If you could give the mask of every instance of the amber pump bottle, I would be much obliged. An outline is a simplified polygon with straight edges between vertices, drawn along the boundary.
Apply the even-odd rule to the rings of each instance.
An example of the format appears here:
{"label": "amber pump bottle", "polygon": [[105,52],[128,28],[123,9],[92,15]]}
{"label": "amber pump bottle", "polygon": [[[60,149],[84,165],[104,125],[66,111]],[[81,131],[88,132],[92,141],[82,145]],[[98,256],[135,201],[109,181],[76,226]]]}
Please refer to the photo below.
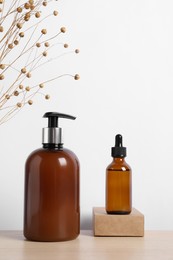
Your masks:
{"label": "amber pump bottle", "polygon": [[75,117],[64,114],[52,112],[48,112],[43,116],[48,119],[48,127],[43,129],[43,148],[36,150],[30,154],[26,162],[25,169],[25,180],[24,217],[24,235],[28,240],[39,241],[63,241],[75,239],[79,235],[80,225],[79,190],[79,161],[75,154],[70,150],[63,148],[62,137],[62,129],[58,127],[58,119],[60,118],[75,119]]}
{"label": "amber pump bottle", "polygon": [[118,134],[115,139],[115,147],[112,147],[112,154],[113,160],[111,164],[107,167],[106,172],[106,212],[109,214],[128,214],[131,212],[132,208],[132,175],[130,166],[126,163],[125,159],[126,155],[126,149],[127,148],[123,147],[122,140],[122,135]]}

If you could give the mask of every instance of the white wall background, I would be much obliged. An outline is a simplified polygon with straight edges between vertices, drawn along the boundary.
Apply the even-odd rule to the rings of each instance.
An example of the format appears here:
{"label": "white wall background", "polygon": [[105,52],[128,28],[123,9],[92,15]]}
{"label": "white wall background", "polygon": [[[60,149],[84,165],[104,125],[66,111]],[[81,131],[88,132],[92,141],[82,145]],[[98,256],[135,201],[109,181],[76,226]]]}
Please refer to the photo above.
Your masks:
{"label": "white wall background", "polygon": [[[65,145],[78,155],[81,165],[81,228],[91,228],[92,206],[104,206],[105,182],[105,169],[111,161],[110,150],[114,143],[114,137],[118,132],[124,135],[124,143],[128,148],[127,162],[131,165],[133,172],[133,206],[143,212],[145,216],[145,229],[173,229],[173,172],[172,168],[173,156],[173,126],[172,122],[173,100],[173,18],[172,14],[173,6],[172,0],[147,0],[143,1],[133,0],[114,1],[92,0],[83,1],[77,0],[70,1],[62,0],[57,3],[59,12],[57,28],[64,25],[69,29],[67,33],[60,39],[71,44],[72,48],[79,47],[81,51],[80,56],[68,55],[55,62],[51,69],[54,75],[64,72],[75,73],[79,72],[81,80],[77,82],[70,78],[64,78],[52,83],[47,92],[51,94],[52,98],[49,103],[39,98],[32,107],[26,108],[12,120],[1,126],[0,147],[0,229],[22,229],[23,217],[23,198],[24,164],[29,152],[41,146],[41,128],[47,123],[41,116],[47,111],[58,111],[78,116],[76,121],[61,120],[61,124],[65,130]],[[42,77],[46,71],[40,70],[38,76]],[[50,70],[47,71],[48,78]]]}

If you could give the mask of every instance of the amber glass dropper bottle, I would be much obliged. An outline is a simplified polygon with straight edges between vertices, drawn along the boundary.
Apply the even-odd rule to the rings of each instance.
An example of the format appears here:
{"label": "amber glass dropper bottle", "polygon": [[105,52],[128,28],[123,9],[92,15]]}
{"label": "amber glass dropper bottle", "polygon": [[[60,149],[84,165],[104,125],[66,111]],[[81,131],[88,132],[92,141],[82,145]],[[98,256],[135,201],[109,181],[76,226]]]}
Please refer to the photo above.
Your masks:
{"label": "amber glass dropper bottle", "polygon": [[113,160],[111,164],[107,167],[106,172],[106,212],[109,214],[128,214],[131,212],[132,208],[132,175],[130,166],[126,163],[125,159],[126,155],[126,147],[123,147],[122,141],[122,137],[119,133],[115,138],[115,147],[112,147],[112,154]]}

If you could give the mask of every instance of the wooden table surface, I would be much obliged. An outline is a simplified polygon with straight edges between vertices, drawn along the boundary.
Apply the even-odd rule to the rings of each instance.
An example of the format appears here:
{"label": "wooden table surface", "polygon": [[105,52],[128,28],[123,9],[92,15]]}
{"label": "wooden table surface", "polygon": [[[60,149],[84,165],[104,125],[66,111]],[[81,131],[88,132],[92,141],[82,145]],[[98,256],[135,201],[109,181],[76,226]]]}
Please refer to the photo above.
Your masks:
{"label": "wooden table surface", "polygon": [[162,260],[166,259],[173,260],[173,231],[146,231],[144,237],[93,237],[91,231],[81,231],[80,236],[76,240],[65,242],[54,242],[44,243],[26,241],[23,236],[21,231],[0,231],[0,260],[68,260],[104,260],[125,260],[123,259],[132,260],[145,260],[143,259],[152,260]]}

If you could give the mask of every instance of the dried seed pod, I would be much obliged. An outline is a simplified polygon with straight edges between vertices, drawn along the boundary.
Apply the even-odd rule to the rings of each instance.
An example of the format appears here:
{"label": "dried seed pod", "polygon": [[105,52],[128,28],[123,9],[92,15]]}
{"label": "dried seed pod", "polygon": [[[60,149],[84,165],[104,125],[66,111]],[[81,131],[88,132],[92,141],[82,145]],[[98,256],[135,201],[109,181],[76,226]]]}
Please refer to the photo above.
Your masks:
{"label": "dried seed pod", "polygon": [[10,49],[14,49],[12,48],[14,47],[13,44],[8,44],[8,48]]}
{"label": "dried seed pod", "polygon": [[50,99],[50,95],[46,94],[45,97],[46,100]]}
{"label": "dried seed pod", "polygon": [[23,24],[21,23],[17,23],[16,27],[17,26],[20,30],[22,28]]}
{"label": "dried seed pod", "polygon": [[0,80],[3,80],[5,78],[3,74],[0,74]]}
{"label": "dried seed pod", "polygon": [[43,82],[42,84],[41,82],[39,85],[40,88],[43,88],[44,86]]}
{"label": "dried seed pod", "polygon": [[16,39],[14,42],[15,45],[18,45],[19,43],[18,39],[17,41]]}
{"label": "dried seed pod", "polygon": [[31,73],[29,71],[26,75],[26,77],[31,78]]}
{"label": "dried seed pod", "polygon": [[22,12],[22,8],[20,7],[18,7],[17,10],[18,13],[21,13]]}
{"label": "dried seed pod", "polygon": [[57,16],[58,15],[58,11],[55,10],[53,13],[54,16]]}
{"label": "dried seed pod", "polygon": [[30,18],[31,16],[30,12],[27,12],[25,15],[25,17],[29,18],[28,17]]}
{"label": "dried seed pod", "polygon": [[22,107],[22,102],[21,104],[20,102],[15,105],[20,108]]}
{"label": "dried seed pod", "polygon": [[77,54],[81,51],[78,49],[76,49],[75,52]]}
{"label": "dried seed pod", "polygon": [[30,17],[25,15],[24,19],[25,21],[29,21],[30,19]]}
{"label": "dried seed pod", "polygon": [[74,77],[75,80],[79,80],[80,78],[80,77],[77,73]]}
{"label": "dried seed pod", "polygon": [[35,6],[34,5],[30,5],[30,9],[33,10],[35,9]]}
{"label": "dried seed pod", "polygon": [[30,91],[30,87],[28,86],[24,89],[28,92]]}
{"label": "dried seed pod", "polygon": [[44,54],[42,55],[46,57],[48,55],[47,51],[45,51],[41,54]]}
{"label": "dried seed pod", "polygon": [[47,32],[47,30],[46,29],[42,29],[41,32],[42,34],[46,34]]}
{"label": "dried seed pod", "polygon": [[49,47],[49,43],[47,42],[44,43],[45,47]]}
{"label": "dried seed pod", "polygon": [[36,45],[38,48],[42,46],[41,45],[40,43],[36,43]]}
{"label": "dried seed pod", "polygon": [[32,100],[28,100],[28,104],[31,105],[33,104],[33,101]]}
{"label": "dried seed pod", "polygon": [[7,100],[10,99],[10,95],[8,94],[6,94],[5,97]]}
{"label": "dried seed pod", "polygon": [[19,35],[20,37],[24,37],[24,32],[20,32]]}
{"label": "dried seed pod", "polygon": [[40,12],[36,12],[35,15],[36,18],[39,18],[41,16]]}
{"label": "dried seed pod", "polygon": [[19,92],[18,91],[14,91],[14,96],[18,96],[19,94]]}
{"label": "dried seed pod", "polygon": [[0,25],[0,32],[3,32],[4,30],[3,26]]}
{"label": "dried seed pod", "polygon": [[0,64],[0,69],[5,69],[5,64]]}
{"label": "dried seed pod", "polygon": [[23,85],[19,85],[19,89],[23,89]]}
{"label": "dried seed pod", "polygon": [[66,28],[65,27],[61,27],[60,30],[63,34],[64,33],[66,32]]}
{"label": "dried seed pod", "polygon": [[24,75],[26,72],[26,68],[25,67],[21,69],[21,71]]}
{"label": "dried seed pod", "polygon": [[45,0],[43,3],[43,6],[47,6],[47,2]]}
{"label": "dried seed pod", "polygon": [[25,3],[24,6],[25,9],[29,9],[30,8],[30,4],[29,3]]}

